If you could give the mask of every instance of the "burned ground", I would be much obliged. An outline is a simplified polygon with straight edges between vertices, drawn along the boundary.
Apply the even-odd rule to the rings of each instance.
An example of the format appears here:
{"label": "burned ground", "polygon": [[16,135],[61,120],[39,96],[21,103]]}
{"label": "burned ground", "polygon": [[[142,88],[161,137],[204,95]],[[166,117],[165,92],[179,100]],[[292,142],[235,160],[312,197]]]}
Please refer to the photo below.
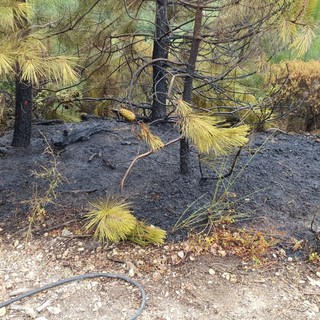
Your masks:
{"label": "burned ground", "polygon": [[[78,217],[90,209],[90,202],[98,198],[119,194],[119,184],[132,160],[137,154],[146,151],[147,147],[137,139],[136,127],[125,123],[106,120],[93,120],[80,123],[69,124],[33,125],[32,147],[19,149],[10,147],[12,131],[3,132],[0,138],[0,214],[1,224],[12,230],[22,226],[28,211],[28,201],[37,193],[40,197],[47,188],[47,180],[34,176],[34,171],[41,171],[41,165],[49,168],[52,156],[44,151],[50,144],[58,161],[58,169],[64,179],[56,190],[58,197],[55,204],[48,207],[48,222],[52,224]],[[270,228],[293,237],[311,239],[310,224],[320,204],[320,172],[319,168],[320,152],[320,144],[317,135],[309,136],[276,132],[252,133],[249,144],[240,153],[234,172],[220,184],[220,193],[228,187],[228,203],[235,213],[242,213],[251,224],[270,230]],[[187,234],[182,230],[173,233],[172,228],[186,209],[193,203],[187,214],[210,202],[217,187],[217,180],[201,180],[198,157],[195,151],[192,152],[192,173],[188,176],[179,175],[179,147],[177,143],[136,162],[126,179],[122,196],[132,203],[132,207],[137,217],[167,230],[170,239],[179,240]],[[163,125],[153,129],[166,142],[178,136],[175,128],[169,125]],[[213,172],[203,165],[203,176],[212,177]]]}

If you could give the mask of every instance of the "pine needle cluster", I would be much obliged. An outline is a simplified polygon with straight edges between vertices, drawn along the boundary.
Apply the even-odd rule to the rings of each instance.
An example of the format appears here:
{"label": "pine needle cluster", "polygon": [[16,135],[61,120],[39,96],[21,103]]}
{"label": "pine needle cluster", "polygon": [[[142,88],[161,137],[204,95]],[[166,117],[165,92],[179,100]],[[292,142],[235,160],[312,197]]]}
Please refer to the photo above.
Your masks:
{"label": "pine needle cluster", "polygon": [[163,244],[166,236],[166,231],[152,225],[148,225],[145,223],[141,221],[137,221],[136,227],[134,229],[128,238],[131,241],[142,246],[153,244]]}
{"label": "pine needle cluster", "polygon": [[129,204],[119,199],[114,199],[109,197],[105,200],[99,200],[90,204],[96,209],[89,212],[86,217],[89,221],[86,225],[86,229],[90,230],[94,229],[94,237],[98,239],[100,242],[104,242],[106,239],[112,242],[118,242],[126,239],[128,235],[132,232],[135,227],[136,223],[136,219],[131,213],[129,208]]}
{"label": "pine needle cluster", "polygon": [[10,30],[14,30],[18,29],[18,25],[23,24],[25,19],[32,14],[32,6],[28,3],[16,1],[8,0],[5,1],[2,1],[1,6],[0,19],[1,17],[1,28],[6,31],[8,32]]}
{"label": "pine needle cluster", "polygon": [[148,144],[153,151],[156,151],[164,147],[164,144],[160,137],[152,133],[148,125],[144,123],[139,123],[140,127],[139,137]]}
{"label": "pine needle cluster", "polygon": [[222,120],[207,114],[196,113],[188,103],[180,99],[177,102],[177,114],[179,117],[179,122],[182,135],[188,139],[197,148],[199,152],[204,153],[214,152],[216,156],[229,154],[233,148],[245,145],[248,140],[247,135],[250,127],[246,125],[237,126],[239,127],[227,128],[219,127],[218,123]]}
{"label": "pine needle cluster", "polygon": [[140,245],[157,244],[163,244],[167,232],[157,227],[149,226],[143,222],[137,220],[132,213],[130,209],[130,203],[126,203],[123,199],[108,197],[105,199],[98,200],[90,204],[95,208],[86,215],[88,222],[85,227],[88,231],[94,230],[94,237],[98,239],[99,242],[111,241],[112,242],[118,242],[124,240],[128,240]]}
{"label": "pine needle cluster", "polygon": [[0,76],[5,77],[11,77],[18,74],[21,80],[30,82],[34,85],[37,85],[45,79],[51,81],[58,82],[64,85],[74,84],[78,80],[78,75],[75,69],[78,59],[76,57],[64,55],[51,55],[50,48],[43,39],[43,30],[34,28],[32,19],[34,8],[33,4],[16,1],[7,1],[1,6],[0,15],[1,22],[0,29]]}
{"label": "pine needle cluster", "polygon": [[290,3],[288,8],[281,17],[278,26],[277,30],[282,40],[285,44],[289,44],[289,49],[295,52],[297,57],[301,57],[306,54],[317,35],[316,31],[318,26],[317,22],[317,18],[319,10],[319,0],[295,0]]}

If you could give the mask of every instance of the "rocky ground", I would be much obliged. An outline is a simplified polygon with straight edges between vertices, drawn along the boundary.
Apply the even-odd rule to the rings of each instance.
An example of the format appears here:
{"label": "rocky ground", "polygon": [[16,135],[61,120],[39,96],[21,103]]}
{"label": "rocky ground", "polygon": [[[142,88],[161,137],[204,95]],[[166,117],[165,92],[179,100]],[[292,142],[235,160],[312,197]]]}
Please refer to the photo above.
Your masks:
{"label": "rocky ground", "polygon": [[[15,149],[10,147],[12,131],[3,132],[0,137],[0,280],[0,302],[12,295],[69,276],[90,272],[115,272],[132,276],[144,286],[148,296],[147,306],[140,319],[319,319],[320,280],[318,266],[304,262],[309,252],[319,250],[318,232],[320,197],[320,149],[319,136],[290,134],[277,131],[252,134],[250,143],[240,154],[233,174],[218,184],[211,167],[229,167],[233,159],[211,159],[203,165],[201,176],[197,154],[192,152],[192,172],[187,178],[179,174],[178,144],[174,144],[159,152],[140,160],[134,165],[125,182],[122,196],[132,203],[132,209],[137,217],[168,230],[168,244],[161,248],[141,248],[128,244],[102,247],[89,237],[80,237],[83,216],[90,208],[90,201],[110,195],[120,195],[119,184],[134,157],[147,149],[137,138],[134,125],[119,122],[95,120],[78,124],[34,125],[31,148]],[[139,305],[139,295],[134,288],[118,281],[91,280],[64,286],[12,305],[6,310],[3,319],[88,319],[128,319]],[[209,255],[193,255],[185,248],[186,230],[173,228],[184,213],[184,218],[211,202],[215,193],[225,196],[220,209],[242,217],[240,226],[261,230],[268,235],[274,235],[282,241],[263,267],[259,268],[232,256],[223,249]],[[46,219],[42,224],[33,226],[34,237],[26,242],[27,217],[30,212],[30,199],[43,197],[48,187],[48,180],[35,174],[43,172],[43,167],[52,168],[54,160],[58,160],[57,167],[64,179],[57,189],[55,203],[48,206]],[[168,125],[154,129],[166,142],[176,137],[175,129]],[[293,251],[290,243],[292,238],[303,241],[303,250]],[[80,128],[88,139],[72,140]],[[45,151],[49,144],[54,152],[54,157]]]}
{"label": "rocky ground", "polygon": [[[307,265],[303,262],[289,259],[280,255],[262,267],[256,268],[240,259],[228,255],[223,257],[212,254],[199,256],[193,255],[184,258],[186,247],[182,245],[167,245],[162,248],[141,248],[126,244],[106,248],[102,248],[87,240],[65,238],[47,233],[43,238],[26,243],[11,239],[2,241],[0,255],[0,296],[2,301],[18,294],[64,278],[85,273],[98,272],[111,272],[132,277],[143,286],[147,294],[147,305],[139,318],[144,320],[227,319],[239,320],[248,319],[274,320],[283,319],[320,319],[320,273],[315,265]],[[130,319],[140,305],[140,296],[135,288],[121,281],[92,279],[62,286],[12,304],[6,309],[0,309],[1,319],[8,320],[36,319],[40,320],[69,319]]]}

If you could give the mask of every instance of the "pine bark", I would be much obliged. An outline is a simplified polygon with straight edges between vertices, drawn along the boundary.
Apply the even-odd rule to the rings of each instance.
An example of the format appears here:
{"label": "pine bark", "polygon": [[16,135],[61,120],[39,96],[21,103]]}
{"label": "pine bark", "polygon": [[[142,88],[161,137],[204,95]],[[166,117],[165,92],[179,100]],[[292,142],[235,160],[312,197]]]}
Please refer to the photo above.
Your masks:
{"label": "pine bark", "polygon": [[[21,79],[21,71],[19,65],[17,61],[16,68],[15,98],[15,115],[14,132],[13,137],[12,146],[17,147],[25,147],[29,146],[31,139],[32,106],[32,85],[27,81]],[[22,39],[27,36],[29,32],[28,27],[29,26],[27,18],[25,17],[18,19],[16,11],[13,12],[17,28],[17,32],[19,32],[22,38]],[[25,0],[18,0],[18,2],[25,3]]]}
{"label": "pine bark", "polygon": [[31,139],[31,133],[32,111],[32,88],[31,84],[18,78],[16,81],[15,106],[15,115],[14,132],[13,137],[12,146],[17,147],[25,147],[29,146]]}
{"label": "pine bark", "polygon": [[[201,31],[203,11],[202,4],[203,0],[198,0],[195,15],[195,21],[192,41],[189,54],[189,58],[186,70],[187,75],[185,79],[184,86],[183,94],[182,99],[191,104],[192,100],[193,82],[195,69],[196,69],[196,63],[199,51],[199,47],[201,42]],[[189,142],[183,137],[180,141],[180,173],[187,176],[190,172],[190,151]]]}
{"label": "pine bark", "polygon": [[166,74],[167,76],[166,68],[168,56],[169,38],[169,25],[167,12],[168,6],[167,0],[156,0],[156,16],[155,23],[156,27],[155,34],[153,52],[153,60],[157,60],[153,64],[153,104],[151,116],[152,120],[160,119],[165,118],[166,114],[166,103],[168,86],[167,81]]}

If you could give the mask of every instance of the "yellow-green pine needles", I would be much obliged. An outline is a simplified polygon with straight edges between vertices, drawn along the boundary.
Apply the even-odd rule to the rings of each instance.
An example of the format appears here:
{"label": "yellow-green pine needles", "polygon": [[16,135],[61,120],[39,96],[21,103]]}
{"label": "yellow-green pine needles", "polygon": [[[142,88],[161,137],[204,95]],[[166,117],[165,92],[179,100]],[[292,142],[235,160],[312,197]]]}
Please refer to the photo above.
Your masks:
{"label": "yellow-green pine needles", "polygon": [[182,135],[188,139],[198,150],[201,153],[208,153],[212,150],[216,156],[221,155],[226,155],[230,153],[234,147],[239,147],[245,145],[248,140],[247,135],[250,127],[246,125],[241,125],[237,127],[229,128],[222,128],[217,126],[219,119],[213,116],[194,112],[194,111],[189,104],[182,100],[177,100],[177,113],[180,119],[179,122]]}
{"label": "yellow-green pine needles", "polygon": [[94,229],[94,237],[98,239],[99,242],[111,241],[112,242],[118,242],[124,240],[128,240],[140,245],[159,244],[163,244],[166,237],[166,231],[161,229],[137,220],[132,213],[130,209],[130,204],[125,202],[124,199],[108,197],[108,198],[95,201],[91,205],[95,208],[86,215],[88,222],[85,227],[89,231]]}
{"label": "yellow-green pine needles", "polygon": [[139,137],[147,143],[153,151],[156,151],[164,147],[164,144],[160,137],[152,133],[148,125],[144,123],[139,123],[140,127]]}
{"label": "yellow-green pine needles", "polygon": [[151,225],[147,225],[146,223],[139,221],[138,221],[135,228],[134,229],[128,238],[128,240],[129,240],[137,244],[144,246],[144,245],[157,244],[163,244],[165,240],[166,236],[166,231],[159,228]]}
{"label": "yellow-green pine needles", "polygon": [[90,221],[86,225],[86,230],[94,230],[94,237],[96,238],[101,242],[108,240],[112,242],[118,242],[126,239],[129,234],[133,231],[136,225],[137,221],[135,217],[132,214],[129,208],[129,204],[120,199],[108,197],[107,199],[99,200],[90,204],[96,209],[91,211],[86,215],[86,219]]}

